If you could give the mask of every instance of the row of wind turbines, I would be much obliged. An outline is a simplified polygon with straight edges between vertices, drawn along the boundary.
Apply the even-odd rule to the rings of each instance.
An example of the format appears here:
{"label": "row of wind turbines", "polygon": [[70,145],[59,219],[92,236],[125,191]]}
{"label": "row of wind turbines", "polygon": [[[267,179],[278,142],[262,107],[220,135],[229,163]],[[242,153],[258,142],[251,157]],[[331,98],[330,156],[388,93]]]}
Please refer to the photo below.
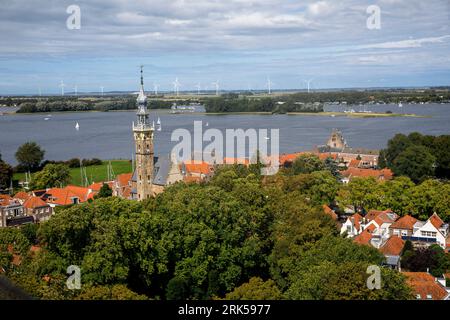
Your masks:
{"label": "row of wind turbines", "polygon": [[[179,96],[181,84],[178,79],[178,77],[172,82],[173,88],[173,93],[177,96]],[[218,96],[220,92],[220,84],[219,79],[211,83],[215,92],[215,95]],[[272,88],[275,83],[271,81],[271,80],[268,76],[266,84],[269,96],[272,92]],[[61,89],[61,96],[65,96],[65,88],[67,86],[62,79],[59,85]],[[303,80],[306,86],[308,94],[311,90],[311,84],[313,79],[309,79],[307,80]],[[160,85],[157,83],[153,83],[153,91],[155,96],[157,96]],[[202,88],[200,83],[198,83],[194,86],[198,95],[202,94],[200,93]],[[76,84],[73,88],[74,95],[78,97],[78,87]],[[104,96],[104,91],[105,87],[100,85],[101,96]],[[41,88],[39,88],[39,96],[42,96]],[[252,91],[249,85],[248,91]],[[209,87],[205,87],[204,90],[205,90]]]}

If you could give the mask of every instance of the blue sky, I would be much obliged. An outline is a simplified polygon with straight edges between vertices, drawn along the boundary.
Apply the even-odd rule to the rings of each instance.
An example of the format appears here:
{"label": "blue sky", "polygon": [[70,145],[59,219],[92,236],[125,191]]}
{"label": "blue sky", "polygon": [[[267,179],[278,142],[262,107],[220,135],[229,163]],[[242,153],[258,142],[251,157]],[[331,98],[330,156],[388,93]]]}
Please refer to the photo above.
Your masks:
{"label": "blue sky", "polygon": [[[78,91],[99,91],[102,85],[105,91],[120,90],[135,90],[138,85],[138,66],[144,63],[146,88],[151,91],[155,82],[161,90],[171,90],[173,81],[178,77],[182,90],[195,90],[195,85],[199,83],[203,89],[213,89],[212,81],[219,80],[221,89],[264,89],[269,76],[275,89],[305,89],[304,79],[312,79],[312,88],[415,86],[450,85],[450,0],[444,0],[322,0],[318,1],[264,0],[150,0],[128,1],[124,0],[70,1],[42,0],[33,1],[0,0],[0,94],[41,93],[58,93],[61,80],[66,84],[66,91],[72,91],[76,84]],[[81,12],[81,29],[69,30],[66,26],[67,6],[79,5]],[[365,11],[369,5],[378,5],[381,10],[381,29],[369,30],[365,24],[369,14]]]}

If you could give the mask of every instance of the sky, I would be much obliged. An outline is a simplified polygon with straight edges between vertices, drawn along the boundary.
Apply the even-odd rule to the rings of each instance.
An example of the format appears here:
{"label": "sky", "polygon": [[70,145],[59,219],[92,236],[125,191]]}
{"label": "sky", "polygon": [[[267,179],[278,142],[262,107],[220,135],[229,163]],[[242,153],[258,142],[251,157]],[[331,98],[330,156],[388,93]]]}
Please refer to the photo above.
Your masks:
{"label": "sky", "polygon": [[[286,0],[104,0],[83,1],[69,0],[0,0],[0,94],[53,94],[61,92],[60,83],[64,81],[66,91],[99,91],[102,85],[106,91],[138,90],[139,81],[139,65],[144,65],[145,90],[153,90],[156,83],[160,90],[172,90],[174,79],[178,78],[181,90],[195,90],[198,83],[203,90],[213,90],[213,82],[218,81],[222,90],[259,90],[267,88],[268,78],[272,82],[271,89],[306,89],[306,80],[311,79],[311,88],[400,87],[450,85],[450,0],[322,0],[318,1]],[[379,28],[368,28],[367,23],[373,12],[367,12],[369,5],[376,5],[380,10]],[[80,8],[80,27],[73,29],[72,11],[66,12],[73,4]]]}

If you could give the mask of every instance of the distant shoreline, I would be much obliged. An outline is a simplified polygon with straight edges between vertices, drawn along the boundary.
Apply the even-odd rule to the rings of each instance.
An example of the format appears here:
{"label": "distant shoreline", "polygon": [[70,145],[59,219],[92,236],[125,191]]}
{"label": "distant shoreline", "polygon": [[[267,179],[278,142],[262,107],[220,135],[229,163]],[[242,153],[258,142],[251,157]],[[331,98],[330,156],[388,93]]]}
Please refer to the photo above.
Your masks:
{"label": "distant shoreline", "polygon": [[[257,111],[252,112],[247,111],[243,112],[180,112],[174,114],[193,115],[280,115],[284,114],[286,115],[309,116],[333,116],[340,117],[344,116],[358,118],[392,117],[404,117],[427,118],[432,118],[428,115],[407,114],[391,113],[382,113],[370,112],[372,113],[354,112],[351,113],[326,111],[320,112],[297,112],[277,113]],[[5,113],[1,114],[4,116],[13,115],[48,115],[55,114],[78,113],[83,113],[92,112],[96,113],[107,112],[135,112],[137,109],[129,109],[125,110],[114,110],[104,111],[94,110],[72,111],[63,111],[41,112],[19,113],[15,112]],[[162,113],[171,114],[171,109],[149,109],[150,113],[153,111]]]}

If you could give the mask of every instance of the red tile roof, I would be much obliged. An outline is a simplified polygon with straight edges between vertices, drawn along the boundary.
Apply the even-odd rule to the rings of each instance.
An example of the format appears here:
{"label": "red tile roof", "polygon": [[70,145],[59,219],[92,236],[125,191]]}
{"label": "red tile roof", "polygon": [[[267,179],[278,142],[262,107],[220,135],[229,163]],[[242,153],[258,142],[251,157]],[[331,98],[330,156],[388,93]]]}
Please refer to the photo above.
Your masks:
{"label": "red tile roof", "polygon": [[332,209],[326,205],[323,205],[323,209],[325,213],[329,215],[332,219],[336,221],[338,218],[337,214]]}
{"label": "red tile roof", "polygon": [[429,219],[431,223],[432,223],[435,228],[439,229],[444,223],[439,216],[435,213],[433,213],[433,214]]}
{"label": "red tile roof", "polygon": [[212,171],[212,166],[206,162],[199,162],[189,161],[191,162],[186,162],[184,163],[187,175],[194,173],[199,174],[204,174],[206,175],[211,173]]}
{"label": "red tile roof", "polygon": [[48,206],[48,204],[40,198],[35,196],[31,196],[24,202],[23,206],[28,209],[34,209],[38,207]]}
{"label": "red tile roof", "polygon": [[431,300],[442,300],[449,295],[446,290],[437,282],[433,276],[425,272],[402,272],[407,278],[407,282],[409,286],[413,289],[415,295],[420,297],[423,301],[428,299],[428,295],[431,295]]}
{"label": "red tile roof", "polygon": [[223,159],[223,163],[226,164],[238,164],[249,165],[250,161],[248,159],[244,158],[234,158],[226,157]]}
{"label": "red tile roof", "polygon": [[8,205],[13,199],[12,200],[11,196],[4,194],[0,194],[0,205]]}
{"label": "red tile roof", "polygon": [[123,173],[125,174],[120,174],[116,176],[116,180],[118,183],[120,187],[124,187],[124,186],[128,185],[132,178],[133,173]]}
{"label": "red tile roof", "polygon": [[405,242],[404,240],[397,236],[391,236],[387,241],[380,249],[380,250],[384,255],[399,256],[404,246]]}
{"label": "red tile roof", "polygon": [[351,221],[354,221],[354,224],[357,230],[358,229],[359,231],[361,220],[362,222],[363,217],[358,213],[357,213],[353,215],[348,219],[351,219]]}
{"label": "red tile roof", "polygon": [[47,200],[47,203],[52,203],[60,205],[68,205],[73,203],[72,199],[77,197],[79,202],[84,202],[88,200],[90,194],[88,188],[70,185],[64,188],[52,188],[46,191],[45,196]]}
{"label": "red tile roof", "polygon": [[377,228],[374,224],[370,224],[365,230],[366,230],[371,233],[373,233],[373,231]]}
{"label": "red tile roof", "polygon": [[366,230],[365,229],[362,233],[354,237],[353,241],[356,243],[364,245],[369,245],[372,238],[372,237],[371,233]]}
{"label": "red tile roof", "polygon": [[400,218],[391,225],[390,228],[397,229],[403,229],[412,230],[414,225],[417,221],[418,220],[409,215],[406,215]]}
{"label": "red tile roof", "polygon": [[393,175],[393,172],[389,169],[380,169],[382,170],[371,169],[355,168],[351,167],[346,170],[342,171],[342,175],[346,177],[373,177],[382,180],[388,180],[392,179]]}
{"label": "red tile roof", "polygon": [[348,165],[348,167],[357,168],[359,167],[361,160],[355,159],[351,159],[351,160]]}
{"label": "red tile roof", "polygon": [[25,201],[31,196],[25,192],[21,191],[20,191],[13,196],[15,197],[13,198],[18,199],[22,201]]}

